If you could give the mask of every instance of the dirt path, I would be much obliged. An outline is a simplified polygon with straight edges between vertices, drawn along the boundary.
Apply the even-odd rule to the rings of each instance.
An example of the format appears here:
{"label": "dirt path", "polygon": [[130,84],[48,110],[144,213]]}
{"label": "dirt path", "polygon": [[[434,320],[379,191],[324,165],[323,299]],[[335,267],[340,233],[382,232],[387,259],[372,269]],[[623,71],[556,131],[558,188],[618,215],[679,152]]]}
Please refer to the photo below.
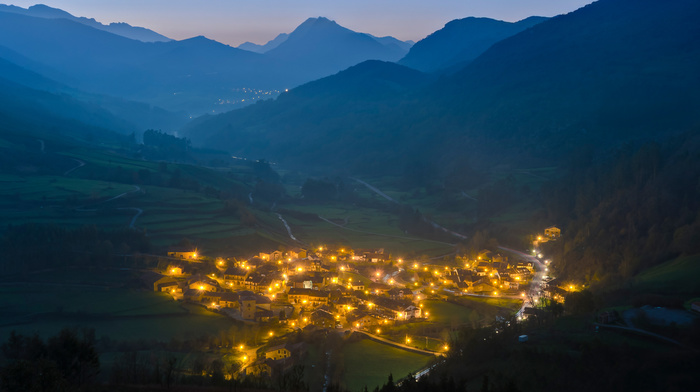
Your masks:
{"label": "dirt path", "polygon": [[81,167],[85,166],[85,162],[82,161],[74,158],[70,158],[74,161],[78,163],[78,165],[77,166],[70,169],[63,174],[65,176],[67,175],[73,171]]}

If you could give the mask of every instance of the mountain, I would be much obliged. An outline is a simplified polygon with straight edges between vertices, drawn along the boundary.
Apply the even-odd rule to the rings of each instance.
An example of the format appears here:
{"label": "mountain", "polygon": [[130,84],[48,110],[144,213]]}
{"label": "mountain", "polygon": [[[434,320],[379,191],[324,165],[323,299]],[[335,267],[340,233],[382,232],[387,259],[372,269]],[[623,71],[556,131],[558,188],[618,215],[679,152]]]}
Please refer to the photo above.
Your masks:
{"label": "mountain", "polygon": [[[378,147],[392,149],[391,144],[397,142],[384,135],[377,135],[375,127],[382,130],[392,126],[393,117],[386,116],[408,93],[427,85],[432,79],[428,75],[394,63],[369,60],[336,74],[301,86],[280,95],[277,100],[260,102],[245,109],[213,116],[205,116],[192,122],[181,133],[198,144],[223,146],[235,155],[277,157],[289,163],[289,146],[295,146],[293,155],[300,158],[294,162],[306,161],[307,167],[355,161],[366,154],[373,154]],[[403,137],[399,132],[392,136],[399,139]]]}
{"label": "mountain", "polygon": [[[126,132],[139,131],[151,128],[156,129],[176,129],[185,123],[184,115],[169,112],[163,109],[146,104],[103,95],[89,94],[68,86],[17,64],[7,58],[18,59],[22,62],[32,63],[6,48],[0,47],[0,75],[6,83],[13,83],[29,89],[61,96],[63,100],[75,101],[76,105],[80,104],[91,107],[90,111],[94,111],[98,108],[109,113],[114,116],[115,124],[114,130]],[[99,126],[108,127],[109,122],[102,122]],[[50,105],[46,108],[51,109]]]}
{"label": "mountain", "polygon": [[381,37],[377,37],[370,34],[366,34],[381,44],[388,47],[394,47],[398,49],[407,53],[415,43],[411,40],[407,41],[402,41],[390,36]]}
{"label": "mountain", "polygon": [[[114,132],[127,133],[138,131],[133,125],[115,116],[106,110],[94,104],[81,102],[64,94],[56,94],[33,89],[11,81],[4,77],[0,77],[0,118],[2,118],[2,132],[29,133],[34,131],[52,134],[60,134],[86,140],[93,138],[106,141],[113,137]],[[16,75],[23,74],[24,80],[42,84],[46,82],[39,76],[13,69],[12,65],[4,61],[0,61],[0,69]]]}
{"label": "mountain", "polygon": [[126,23],[112,23],[105,25],[96,21],[95,19],[82,17],[76,17],[69,13],[60,9],[54,8],[41,4],[34,5],[26,9],[12,5],[8,5],[0,4],[0,12],[10,12],[35,17],[50,19],[66,19],[83,24],[101,30],[132,39],[147,42],[163,42],[170,41],[171,39],[146,28],[133,26]]}
{"label": "mountain", "polygon": [[226,98],[232,89],[244,87],[266,88],[282,85],[286,78],[284,72],[274,73],[275,65],[258,54],[238,49],[201,37],[180,41],[146,43],[99,30],[67,19],[50,19],[31,17],[14,13],[0,12],[0,45],[25,60],[21,65],[40,74],[46,74],[57,81],[86,92],[110,95],[144,102],[171,110],[182,110],[192,114],[199,114],[213,109],[219,99]]}
{"label": "mountain", "polygon": [[[380,39],[384,44],[365,34],[353,32],[323,18],[309,20],[300,26],[280,45],[264,54],[254,53],[219,43],[201,36],[179,41],[145,42],[126,38],[70,19],[35,17],[16,12],[0,12],[0,50],[8,53],[8,60],[78,90],[93,94],[113,96],[157,106],[189,116],[221,112],[260,100],[276,96],[278,92],[334,73],[368,59],[398,59],[405,53],[397,43],[386,37]],[[54,16],[60,10],[49,9]]]}
{"label": "mountain", "polygon": [[285,41],[265,54],[273,59],[284,63],[286,68],[290,70],[295,77],[292,85],[329,75],[367,60],[398,61],[406,52],[397,45],[386,45],[366,34],[355,32],[339,25],[335,22],[323,17],[308,19],[296,28]]}
{"label": "mountain", "polygon": [[406,56],[399,61],[400,64],[425,72],[433,72],[471,61],[480,55],[495,43],[518,33],[548,19],[543,17],[530,17],[514,23],[486,18],[469,17],[462,19],[454,20],[448,23],[441,29],[431,34],[414,45]]}
{"label": "mountain", "polygon": [[[351,74],[341,73],[333,77],[334,83],[314,91],[315,97],[283,94],[279,99],[200,121],[187,131],[194,138],[201,133],[209,145],[274,159],[286,164],[340,168],[347,171],[366,170],[372,172],[394,170],[411,161],[428,162],[447,169],[466,161],[483,166],[498,164],[534,162],[563,162],[584,144],[603,150],[631,140],[648,140],[689,129],[700,122],[700,97],[693,93],[700,88],[700,25],[694,22],[700,17],[700,3],[690,0],[663,1],[601,0],[569,14],[552,18],[496,44],[460,71],[427,84],[418,84],[380,99],[358,104],[351,100],[345,105],[323,105],[323,101],[340,102],[357,90],[356,81],[341,82]],[[287,142],[300,141],[299,148],[289,149]],[[313,151],[312,160],[298,150]]]}
{"label": "mountain", "polygon": [[246,42],[238,46],[237,48],[257,53],[264,53],[279,46],[283,42],[290,36],[286,33],[282,33],[277,35],[273,40],[268,41],[265,45],[260,45],[250,42]]}

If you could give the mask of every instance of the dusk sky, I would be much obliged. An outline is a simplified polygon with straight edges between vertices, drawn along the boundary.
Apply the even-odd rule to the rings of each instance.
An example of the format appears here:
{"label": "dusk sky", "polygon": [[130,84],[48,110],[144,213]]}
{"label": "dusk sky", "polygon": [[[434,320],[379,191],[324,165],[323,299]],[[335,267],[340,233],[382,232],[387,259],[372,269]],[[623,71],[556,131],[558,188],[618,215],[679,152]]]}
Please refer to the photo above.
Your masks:
{"label": "dusk sky", "polygon": [[[569,12],[593,1],[589,0],[357,0],[346,1],[326,0],[93,0],[43,0],[44,4],[67,11],[74,15],[94,18],[102,23],[121,22],[149,28],[174,39],[181,39],[202,35],[233,46],[249,41],[261,44],[284,32],[290,32],[308,17],[324,16],[350,29],[379,36],[391,35],[399,39],[417,41],[440,28],[450,20],[473,16],[480,16],[509,21],[516,21],[532,15],[551,16]],[[13,0],[4,2],[26,8],[37,3],[37,0],[29,1]]]}

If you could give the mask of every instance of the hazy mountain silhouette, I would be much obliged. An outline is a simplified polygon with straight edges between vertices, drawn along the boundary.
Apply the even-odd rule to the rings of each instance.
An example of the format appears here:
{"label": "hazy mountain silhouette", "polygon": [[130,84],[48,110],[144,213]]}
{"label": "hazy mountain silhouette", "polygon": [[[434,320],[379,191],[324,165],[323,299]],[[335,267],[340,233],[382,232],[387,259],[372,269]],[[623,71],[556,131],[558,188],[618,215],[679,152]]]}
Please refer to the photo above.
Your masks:
{"label": "hazy mountain silhouette", "polygon": [[[289,146],[293,145],[294,155],[302,157],[310,163],[350,160],[355,160],[359,154],[353,150],[359,147],[366,151],[374,151],[378,148],[386,147],[387,134],[377,135],[374,126],[385,131],[394,117],[386,116],[406,94],[428,84],[431,79],[428,75],[394,63],[369,60],[339,73],[301,86],[281,95],[277,100],[260,102],[247,108],[215,116],[205,116],[192,122],[182,133],[195,141],[203,144],[224,146],[232,152],[244,155],[289,156]],[[377,145],[381,139],[382,146]]]}
{"label": "hazy mountain silhouette", "polygon": [[94,18],[76,17],[69,13],[60,9],[54,8],[41,4],[31,6],[26,9],[12,5],[8,5],[0,4],[0,12],[11,12],[36,17],[51,19],[66,19],[87,25],[94,28],[129,38],[146,42],[161,42],[170,41],[171,39],[156,32],[142,27],[132,26],[126,23],[111,23],[107,25],[97,22]]}
{"label": "hazy mountain silhouette", "polygon": [[[87,92],[117,96],[143,101],[173,110],[186,110],[190,113],[203,113],[225,92],[237,87],[263,87],[279,86],[286,80],[283,72],[275,73],[270,61],[266,61],[261,55],[238,49],[201,37],[180,41],[146,43],[116,35],[65,19],[50,19],[31,17],[14,13],[0,12],[0,45],[27,59],[22,65],[41,74],[47,68],[54,71],[50,76],[58,81]],[[34,68],[37,63],[45,66]]]}
{"label": "hazy mountain silhouette", "polygon": [[[146,104],[108,96],[85,93],[30,70],[6,59],[4,55],[14,53],[0,46],[0,76],[5,82],[18,85],[14,90],[27,92],[21,88],[32,90],[32,95],[37,97],[40,92],[44,92],[60,101],[70,101],[76,107],[89,107],[90,112],[104,111],[110,113],[102,117],[113,119],[115,125],[114,130],[122,132],[140,131],[151,128],[175,129],[185,123],[185,116],[167,111],[163,109]],[[103,121],[96,125],[102,127],[109,128],[109,121]],[[53,107],[45,103],[46,110],[52,111]],[[66,115],[72,112],[63,110],[59,114]],[[83,116],[81,121],[91,124]],[[22,94],[17,92],[17,99],[21,99]]]}
{"label": "hazy mountain silhouette", "polygon": [[431,34],[414,45],[406,56],[398,62],[403,65],[426,72],[432,72],[472,61],[495,43],[518,33],[547,19],[543,17],[530,17],[514,23],[486,18],[469,17],[462,19],[454,20],[448,23],[441,29]]}
{"label": "hazy mountain silhouette", "polygon": [[[173,111],[182,111],[191,116],[224,109],[220,104],[237,100],[235,91],[243,89],[281,90],[329,75],[368,59],[398,59],[405,53],[397,42],[389,37],[376,39],[365,34],[352,32],[324,18],[308,20],[293,32],[288,39],[267,53],[261,54],[231,47],[203,37],[196,37],[180,41],[156,42],[147,43],[97,29],[70,19],[35,17],[15,12],[0,12],[0,43],[11,56],[6,58],[28,69],[85,92],[114,96],[148,103]],[[49,9],[51,15],[61,14],[61,10]]]}
{"label": "hazy mountain silhouette", "polygon": [[251,51],[257,53],[264,53],[279,46],[283,42],[290,36],[286,33],[282,33],[277,35],[273,40],[268,41],[265,45],[260,45],[250,42],[245,42],[236,48]]}
{"label": "hazy mountain silhouette", "polygon": [[[358,88],[350,73],[343,72],[312,89],[304,85],[298,91],[312,91],[315,97],[293,91],[277,100],[204,120],[189,130],[189,135],[205,134],[209,144],[258,157],[271,157],[289,164],[341,166],[349,169],[387,170],[416,157],[440,163],[456,162],[464,156],[481,163],[493,162],[492,156],[497,153],[500,162],[545,158],[551,161],[566,157],[585,142],[605,148],[627,140],[659,137],[670,132],[686,130],[700,122],[700,98],[694,92],[700,90],[700,23],[700,3],[690,0],[663,2],[651,0],[601,0],[574,12],[553,18],[497,43],[455,75],[442,78],[427,87],[421,86],[374,100],[369,92],[367,105],[348,100]],[[296,145],[311,154],[311,159],[297,148],[289,149],[287,142],[304,140]],[[345,100],[347,104],[323,104]]]}
{"label": "hazy mountain silhouette", "polygon": [[266,53],[270,58],[283,62],[299,82],[306,81],[331,74],[366,60],[398,61],[406,52],[397,45],[385,45],[369,35],[352,31],[339,25],[335,22],[323,17],[308,19],[296,28],[285,41],[275,48]]}

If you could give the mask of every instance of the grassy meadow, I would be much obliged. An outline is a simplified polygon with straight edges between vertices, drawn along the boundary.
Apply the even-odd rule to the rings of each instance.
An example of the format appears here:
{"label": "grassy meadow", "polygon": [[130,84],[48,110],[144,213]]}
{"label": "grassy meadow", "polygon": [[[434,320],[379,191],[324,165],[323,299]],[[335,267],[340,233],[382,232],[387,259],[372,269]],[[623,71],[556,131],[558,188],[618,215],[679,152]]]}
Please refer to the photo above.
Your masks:
{"label": "grassy meadow", "polygon": [[343,349],[344,366],[345,370],[343,379],[346,388],[352,392],[361,392],[365,385],[369,391],[373,390],[375,386],[380,386],[387,382],[388,375],[392,374],[395,381],[426,366],[434,357],[415,353],[400,349],[384,344],[372,341],[367,338],[359,341],[346,344]]}

